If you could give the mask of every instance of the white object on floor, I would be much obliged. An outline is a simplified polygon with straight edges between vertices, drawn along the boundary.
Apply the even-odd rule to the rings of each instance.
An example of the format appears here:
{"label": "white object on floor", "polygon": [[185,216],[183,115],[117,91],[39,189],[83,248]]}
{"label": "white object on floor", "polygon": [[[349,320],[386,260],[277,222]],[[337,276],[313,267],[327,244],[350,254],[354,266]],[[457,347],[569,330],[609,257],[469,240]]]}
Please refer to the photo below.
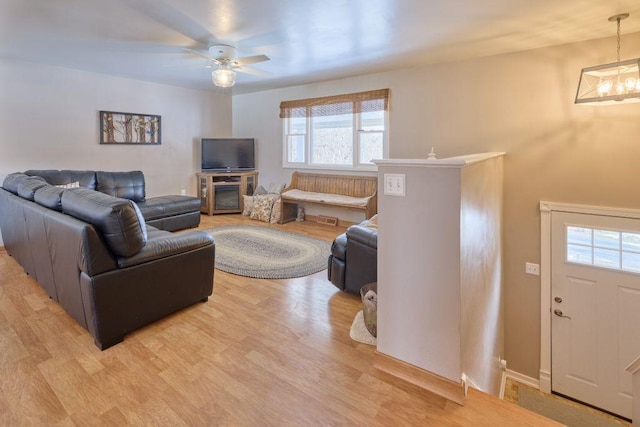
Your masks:
{"label": "white object on floor", "polygon": [[363,311],[362,310],[357,313],[351,326],[350,333],[350,337],[354,340],[364,344],[373,345],[377,345],[377,339],[370,334],[366,327],[364,323]]}

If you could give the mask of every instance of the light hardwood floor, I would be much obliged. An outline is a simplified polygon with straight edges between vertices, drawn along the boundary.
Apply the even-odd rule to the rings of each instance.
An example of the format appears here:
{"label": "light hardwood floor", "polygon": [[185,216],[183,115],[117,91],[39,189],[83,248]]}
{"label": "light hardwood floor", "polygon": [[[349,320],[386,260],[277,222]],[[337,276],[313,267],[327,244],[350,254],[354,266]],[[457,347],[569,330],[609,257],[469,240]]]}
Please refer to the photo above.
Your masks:
{"label": "light hardwood floor", "polygon": [[[305,278],[282,280],[257,280],[215,271],[213,296],[205,303],[199,303],[126,336],[124,342],[102,352],[95,347],[91,336],[52,301],[9,255],[0,249],[0,425],[100,425],[237,426],[330,425],[539,426],[556,424],[517,406],[472,389],[464,408],[372,368],[375,348],[349,339],[349,328],[356,313],[361,309],[359,298],[339,291],[326,279],[326,270]],[[331,240],[345,228],[296,222],[272,227]],[[217,225],[243,223],[266,226],[236,214],[202,218],[201,230]]]}

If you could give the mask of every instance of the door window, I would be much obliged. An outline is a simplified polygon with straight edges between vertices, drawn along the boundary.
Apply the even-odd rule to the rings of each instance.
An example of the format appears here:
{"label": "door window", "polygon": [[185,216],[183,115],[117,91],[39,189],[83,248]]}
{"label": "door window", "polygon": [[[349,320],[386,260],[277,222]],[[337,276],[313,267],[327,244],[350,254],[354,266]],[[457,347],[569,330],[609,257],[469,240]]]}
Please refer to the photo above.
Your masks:
{"label": "door window", "polygon": [[640,233],[575,226],[567,225],[566,230],[566,262],[637,273],[640,273]]}

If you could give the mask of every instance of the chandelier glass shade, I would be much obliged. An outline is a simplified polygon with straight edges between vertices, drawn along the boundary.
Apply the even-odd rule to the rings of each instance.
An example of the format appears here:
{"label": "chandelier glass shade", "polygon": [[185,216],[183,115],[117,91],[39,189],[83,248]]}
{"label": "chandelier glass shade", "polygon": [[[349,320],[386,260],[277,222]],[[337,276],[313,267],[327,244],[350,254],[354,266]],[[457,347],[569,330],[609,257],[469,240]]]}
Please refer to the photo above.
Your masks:
{"label": "chandelier glass shade", "polygon": [[617,62],[589,67],[582,69],[575,101],[576,104],[596,104],[603,105],[619,103],[623,101],[630,102],[640,102],[640,58],[620,61],[620,21],[630,15],[621,14],[610,17],[608,21],[617,22]]}
{"label": "chandelier glass shade", "polygon": [[212,79],[215,86],[222,87],[224,88],[233,86],[235,83],[235,78],[236,74],[233,70],[226,68],[220,68],[212,72]]}

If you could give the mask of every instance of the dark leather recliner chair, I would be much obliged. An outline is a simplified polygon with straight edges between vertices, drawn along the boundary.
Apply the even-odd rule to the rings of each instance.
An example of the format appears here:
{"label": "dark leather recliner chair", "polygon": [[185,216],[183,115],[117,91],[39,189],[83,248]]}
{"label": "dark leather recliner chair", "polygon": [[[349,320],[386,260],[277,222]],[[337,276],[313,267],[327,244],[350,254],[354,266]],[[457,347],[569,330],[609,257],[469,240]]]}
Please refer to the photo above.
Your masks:
{"label": "dark leather recliner chair", "polygon": [[368,227],[369,220],[362,223],[349,227],[346,232],[338,236],[333,242],[328,262],[328,279],[340,289],[355,294],[359,294],[360,288],[366,284],[377,281],[377,228]]}

